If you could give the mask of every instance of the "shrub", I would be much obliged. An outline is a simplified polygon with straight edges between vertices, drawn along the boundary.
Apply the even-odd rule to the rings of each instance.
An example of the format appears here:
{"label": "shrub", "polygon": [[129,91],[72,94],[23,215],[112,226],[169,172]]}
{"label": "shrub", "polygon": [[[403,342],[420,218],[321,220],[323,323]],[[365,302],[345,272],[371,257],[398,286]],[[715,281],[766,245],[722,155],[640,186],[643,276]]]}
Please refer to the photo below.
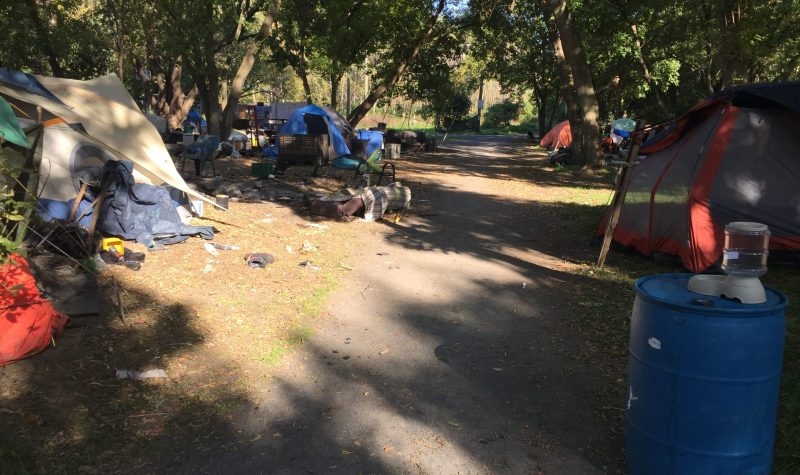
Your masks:
{"label": "shrub", "polygon": [[488,127],[505,127],[510,125],[511,121],[516,120],[520,114],[521,108],[520,104],[515,103],[508,99],[506,99],[501,102],[494,104],[488,108],[484,116],[484,125]]}

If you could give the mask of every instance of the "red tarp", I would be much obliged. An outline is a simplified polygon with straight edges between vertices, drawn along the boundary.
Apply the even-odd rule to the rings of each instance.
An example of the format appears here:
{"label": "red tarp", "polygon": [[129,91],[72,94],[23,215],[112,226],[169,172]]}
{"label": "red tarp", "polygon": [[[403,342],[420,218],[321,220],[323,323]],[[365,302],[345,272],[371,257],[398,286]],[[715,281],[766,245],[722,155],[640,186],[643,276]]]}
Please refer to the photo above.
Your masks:
{"label": "red tarp", "polygon": [[541,139],[540,144],[542,147],[549,148],[553,148],[570,147],[572,140],[572,136],[569,122],[568,120],[557,124]]}
{"label": "red tarp", "polygon": [[68,319],[67,315],[57,312],[50,303],[42,297],[37,288],[35,280],[25,259],[17,254],[12,254],[0,268],[0,365],[4,365],[37,353],[45,349],[51,343],[52,338],[59,335]]}

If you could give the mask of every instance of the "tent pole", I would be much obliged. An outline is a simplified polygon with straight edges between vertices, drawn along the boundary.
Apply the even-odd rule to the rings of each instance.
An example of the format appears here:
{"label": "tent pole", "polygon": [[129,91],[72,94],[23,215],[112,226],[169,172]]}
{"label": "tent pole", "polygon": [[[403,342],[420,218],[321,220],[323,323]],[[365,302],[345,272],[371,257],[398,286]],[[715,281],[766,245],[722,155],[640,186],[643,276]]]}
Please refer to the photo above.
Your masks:
{"label": "tent pole", "polygon": [[626,195],[630,180],[632,167],[635,166],[645,126],[643,120],[638,120],[635,128],[632,134],[632,142],[628,154],[627,161],[622,165],[620,185],[614,196],[611,215],[608,221],[599,257],[596,265],[601,268],[603,267],[610,248],[614,230],[617,224]]}

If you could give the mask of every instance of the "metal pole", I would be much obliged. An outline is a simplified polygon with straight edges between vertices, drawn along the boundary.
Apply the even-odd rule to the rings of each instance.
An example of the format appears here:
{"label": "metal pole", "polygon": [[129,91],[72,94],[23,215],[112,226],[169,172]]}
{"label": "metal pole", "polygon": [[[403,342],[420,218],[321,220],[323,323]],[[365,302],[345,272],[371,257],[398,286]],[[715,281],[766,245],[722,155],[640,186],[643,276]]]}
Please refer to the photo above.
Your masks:
{"label": "metal pole", "polygon": [[477,107],[478,112],[477,119],[476,132],[480,133],[481,122],[481,118],[482,110],[484,106],[483,95],[483,87],[484,89],[483,76],[480,80],[479,93]]}

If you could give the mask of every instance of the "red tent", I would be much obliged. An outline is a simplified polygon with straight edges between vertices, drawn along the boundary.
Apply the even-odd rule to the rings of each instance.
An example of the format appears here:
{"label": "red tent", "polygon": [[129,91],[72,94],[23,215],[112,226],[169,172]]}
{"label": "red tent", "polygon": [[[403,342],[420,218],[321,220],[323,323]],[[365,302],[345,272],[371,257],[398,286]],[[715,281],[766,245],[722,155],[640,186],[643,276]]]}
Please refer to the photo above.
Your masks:
{"label": "red tent", "polygon": [[40,294],[26,260],[17,254],[12,254],[0,268],[0,365],[4,365],[34,354],[47,348],[56,336],[60,334],[68,319],[67,315],[57,312],[49,301]]}
{"label": "red tent", "polygon": [[541,147],[550,148],[570,147],[572,141],[572,137],[570,125],[568,120],[561,122],[556,125],[541,139],[540,143]]}
{"label": "red tent", "polygon": [[[648,256],[656,252],[679,256],[686,267],[694,272],[704,271],[721,258],[725,224],[735,221],[753,221],[767,224],[772,232],[771,249],[800,250],[800,161],[796,152],[800,149],[800,82],[736,87],[699,104],[677,121],[674,127],[642,146],[640,151],[650,154],[632,170],[631,179],[613,239]],[[598,236],[604,235],[605,219],[597,231]]]}

